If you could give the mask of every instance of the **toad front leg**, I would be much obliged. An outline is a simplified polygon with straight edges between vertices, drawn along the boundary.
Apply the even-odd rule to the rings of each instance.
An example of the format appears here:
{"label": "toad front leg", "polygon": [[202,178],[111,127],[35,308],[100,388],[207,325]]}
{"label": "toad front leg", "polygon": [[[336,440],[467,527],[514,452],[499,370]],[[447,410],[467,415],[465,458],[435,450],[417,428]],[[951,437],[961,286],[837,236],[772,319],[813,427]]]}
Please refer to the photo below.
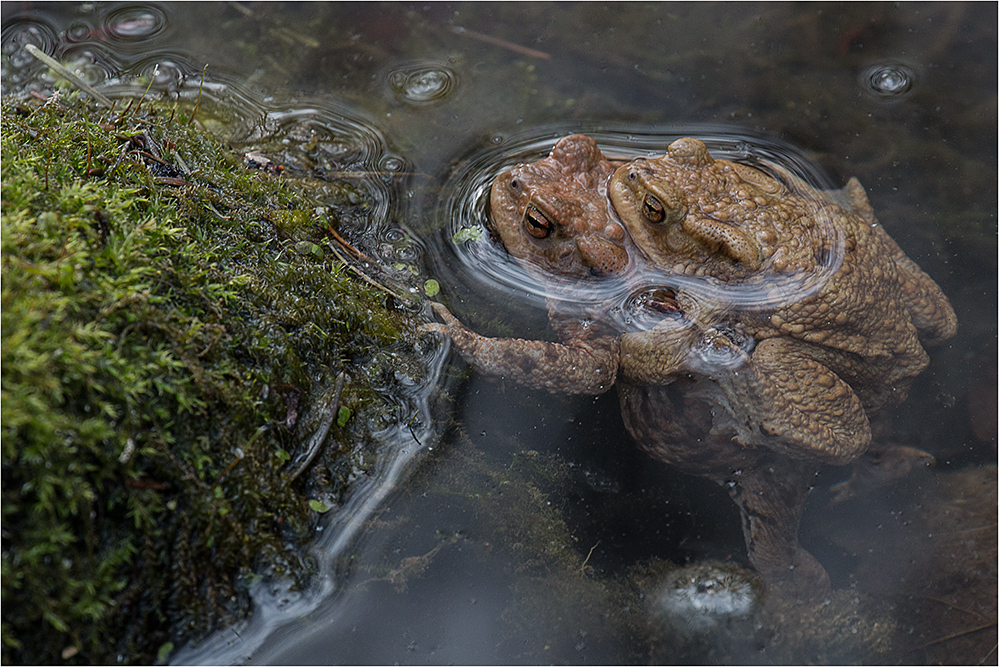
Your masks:
{"label": "toad front leg", "polygon": [[447,337],[454,343],[463,358],[480,373],[501,377],[526,386],[560,393],[594,395],[605,393],[614,384],[618,366],[619,345],[617,340],[611,337],[588,340],[575,340],[565,343],[507,338],[490,338],[479,335],[467,328],[440,303],[432,303],[434,309],[443,320],[444,324],[434,323],[422,325],[420,331],[428,333],[438,333]]}

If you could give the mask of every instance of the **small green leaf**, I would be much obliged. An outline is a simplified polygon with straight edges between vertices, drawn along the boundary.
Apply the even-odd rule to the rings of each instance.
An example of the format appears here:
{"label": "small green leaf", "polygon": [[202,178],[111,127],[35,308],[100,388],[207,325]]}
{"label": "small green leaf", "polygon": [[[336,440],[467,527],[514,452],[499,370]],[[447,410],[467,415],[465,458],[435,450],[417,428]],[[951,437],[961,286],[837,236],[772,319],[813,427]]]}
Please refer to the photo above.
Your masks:
{"label": "small green leaf", "polygon": [[427,297],[433,297],[438,294],[440,290],[440,286],[438,282],[434,279],[427,279],[424,284],[424,291]]}
{"label": "small green leaf", "polygon": [[317,244],[307,241],[300,241],[295,244],[296,251],[304,255],[309,255],[319,259],[323,259],[323,251]]}
{"label": "small green leaf", "polygon": [[174,649],[174,644],[169,641],[163,644],[162,644],[157,653],[157,662],[164,663],[169,655]]}
{"label": "small green leaf", "polygon": [[287,462],[291,458],[289,453],[285,450],[281,448],[278,448],[275,453],[276,458],[282,463]]}
{"label": "small green leaf", "polygon": [[460,244],[470,240],[477,241],[481,238],[482,230],[480,227],[466,227],[459,230],[453,235],[452,239],[455,244]]}
{"label": "small green leaf", "polygon": [[43,614],[43,618],[57,630],[64,633],[68,632],[69,628],[59,616],[50,611],[45,611]]}
{"label": "small green leaf", "polygon": [[332,507],[321,501],[313,499],[308,502],[310,509],[319,513],[324,513],[329,511]]}
{"label": "small green leaf", "polygon": [[351,410],[346,406],[340,406],[338,411],[337,418],[337,426],[341,428],[346,424],[349,419],[351,415]]}

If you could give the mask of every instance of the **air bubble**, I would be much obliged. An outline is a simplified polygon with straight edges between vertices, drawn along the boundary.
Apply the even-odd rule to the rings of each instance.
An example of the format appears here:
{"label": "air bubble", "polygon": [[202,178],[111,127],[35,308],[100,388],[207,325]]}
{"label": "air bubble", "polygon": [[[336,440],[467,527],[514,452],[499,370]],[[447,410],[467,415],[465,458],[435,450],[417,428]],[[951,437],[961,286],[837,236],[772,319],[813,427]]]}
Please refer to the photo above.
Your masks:
{"label": "air bubble", "polygon": [[862,78],[862,83],[867,90],[881,97],[897,97],[907,94],[912,88],[915,81],[915,74],[912,69],[900,64],[884,64],[873,66],[865,71]]}
{"label": "air bubble", "polygon": [[19,68],[37,62],[23,47],[30,44],[47,53],[52,54],[56,43],[56,31],[48,24],[33,18],[13,19],[4,26],[2,33],[2,52],[10,58],[10,62],[14,67]]}
{"label": "air bubble", "polygon": [[390,155],[383,157],[380,163],[381,170],[389,172],[398,172],[403,170],[405,166],[405,161],[401,157]]}
{"label": "air bubble", "polygon": [[106,30],[113,36],[119,39],[129,41],[143,41],[148,40],[162,32],[166,26],[166,18],[164,14],[154,7],[148,6],[146,7],[126,7],[109,13],[104,22]]}
{"label": "air bubble", "polygon": [[457,76],[454,71],[447,67],[435,64],[416,63],[399,66],[392,70],[388,76],[389,83],[397,99],[412,106],[426,106],[439,103],[449,96],[457,86]]}

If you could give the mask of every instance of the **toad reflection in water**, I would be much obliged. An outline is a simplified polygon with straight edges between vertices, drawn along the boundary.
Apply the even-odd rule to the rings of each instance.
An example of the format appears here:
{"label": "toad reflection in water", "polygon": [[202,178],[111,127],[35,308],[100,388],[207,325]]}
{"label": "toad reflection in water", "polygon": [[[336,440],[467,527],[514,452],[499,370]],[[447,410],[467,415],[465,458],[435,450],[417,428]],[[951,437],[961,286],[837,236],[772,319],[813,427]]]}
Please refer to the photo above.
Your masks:
{"label": "toad reflection in water", "polygon": [[[944,294],[878,225],[862,187],[853,179],[842,192],[817,191],[788,173],[776,178],[753,167],[713,158],[701,141],[685,137],[672,143],[663,157],[616,164],[606,160],[593,140],[576,134],[559,141],[548,158],[513,168],[497,176],[491,191],[492,222],[508,252],[548,290],[549,321],[562,342],[485,338],[467,329],[440,304],[434,306],[444,322],[423,327],[451,338],[463,357],[478,371],[553,392],[600,394],[616,384],[626,428],[643,450],[680,470],[722,484],[740,508],[749,557],[771,591],[801,600],[825,597],[831,585],[823,566],[798,544],[798,530],[810,480],[820,464],[845,465],[872,450],[870,418],[904,399],[912,381],[929,363],[923,344],[939,343],[955,334],[956,318]],[[586,296],[599,281],[636,281],[641,302],[657,315],[644,331]]]}

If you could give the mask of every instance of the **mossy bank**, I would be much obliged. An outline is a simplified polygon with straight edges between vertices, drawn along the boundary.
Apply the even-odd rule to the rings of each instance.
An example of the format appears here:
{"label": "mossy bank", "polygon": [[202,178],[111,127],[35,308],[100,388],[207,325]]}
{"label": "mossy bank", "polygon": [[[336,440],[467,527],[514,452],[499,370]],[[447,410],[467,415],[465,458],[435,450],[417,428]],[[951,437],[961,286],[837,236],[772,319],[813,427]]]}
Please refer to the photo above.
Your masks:
{"label": "mossy bank", "polygon": [[[102,663],[163,661],[173,645],[247,612],[249,585],[270,573],[304,581],[311,570],[301,548],[320,512],[335,504],[350,480],[372,461],[371,429],[388,420],[411,419],[390,395],[425,372],[411,342],[416,310],[402,297],[411,290],[398,277],[363,280],[343,264],[352,225],[369,226],[375,208],[364,191],[347,181],[286,178],[267,169],[255,169],[189,120],[193,109],[120,102],[110,110],[69,98],[4,102],[2,106],[2,291],[3,663]],[[334,390],[339,373],[347,376],[341,393]]]}

